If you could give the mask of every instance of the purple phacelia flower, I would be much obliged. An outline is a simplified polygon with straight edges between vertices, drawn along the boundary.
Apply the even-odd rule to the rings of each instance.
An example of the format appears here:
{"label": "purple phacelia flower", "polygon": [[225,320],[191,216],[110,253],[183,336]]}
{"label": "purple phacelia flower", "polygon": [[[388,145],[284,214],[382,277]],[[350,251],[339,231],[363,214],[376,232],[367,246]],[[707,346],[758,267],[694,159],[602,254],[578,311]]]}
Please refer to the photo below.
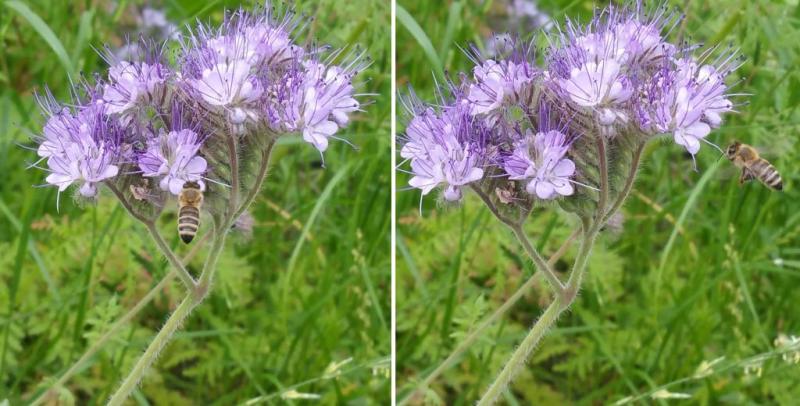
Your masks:
{"label": "purple phacelia flower", "polygon": [[188,129],[181,130],[167,132],[161,131],[159,135],[148,140],[146,151],[138,157],[138,164],[143,176],[160,178],[159,185],[162,190],[168,191],[174,195],[178,195],[186,182],[197,182],[203,191],[205,189],[204,176],[207,169],[207,161],[198,154],[203,142],[195,131]]}
{"label": "purple phacelia flower", "polygon": [[631,69],[635,69],[637,65],[647,64],[673,55],[676,49],[674,45],[667,42],[662,34],[671,31],[680,20],[677,15],[664,6],[658,8],[652,13],[647,13],[639,2],[631,6],[622,8],[611,6],[597,13],[590,23],[582,27],[568,20],[565,32],[561,36],[562,47],[569,48],[573,54],[579,50],[584,54],[580,56],[588,61],[595,61],[613,59]]}
{"label": "purple phacelia flower", "polygon": [[279,66],[300,58],[304,55],[303,49],[293,44],[289,33],[284,26],[272,27],[264,20],[246,17],[237,23],[226,34],[207,39],[207,46],[215,52],[220,62],[244,61],[254,66],[266,65],[271,66]]}
{"label": "purple phacelia flower", "polygon": [[76,183],[80,184],[79,193],[85,197],[94,197],[97,193],[97,184],[118,175],[120,160],[121,131],[118,125],[105,117],[103,104],[95,100],[76,106],[74,112],[55,103],[48,91],[46,98],[40,98],[40,103],[49,117],[43,131],[44,135],[39,142],[38,154],[42,159],[46,159],[47,169],[50,173],[46,178],[47,183],[58,187],[59,195],[71,185]]}
{"label": "purple phacelia flower", "polygon": [[198,27],[197,34],[191,41],[193,48],[212,50],[217,63],[243,61],[256,68],[269,67],[277,67],[299,61],[305,54],[303,48],[294,44],[291,35],[297,31],[299,20],[293,12],[287,12],[281,15],[274,15],[272,9],[266,7],[262,12],[250,13],[242,9],[228,15],[220,28],[216,31],[204,26]]}
{"label": "purple phacelia flower", "polygon": [[677,19],[663,7],[650,16],[640,10],[638,2],[635,9],[610,7],[597,14],[590,24],[580,27],[569,21],[564,31],[560,33],[558,44],[551,46],[548,73],[553,79],[556,91],[578,108],[593,115],[602,127],[625,124],[635,117],[635,110],[630,102],[639,90],[640,78],[652,75],[653,66],[671,59],[677,48],[665,41],[661,33],[672,28]]}
{"label": "purple phacelia flower", "polygon": [[46,162],[51,173],[46,178],[46,182],[58,187],[60,193],[72,184],[78,182],[82,184],[78,192],[85,197],[94,197],[97,193],[97,183],[117,176],[120,167],[113,164],[115,158],[104,141],[97,142],[85,140],[86,142],[65,144],[63,154],[52,156]]}
{"label": "purple phacelia flower", "polygon": [[568,78],[561,79],[557,81],[561,89],[575,105],[592,110],[596,113],[599,121],[603,125],[613,125],[617,120],[625,122],[629,119],[625,109],[622,105],[631,98],[632,90],[629,79],[622,74],[619,63],[612,59],[607,59],[596,62],[587,62],[571,70]]}
{"label": "purple phacelia flower", "polygon": [[723,79],[737,66],[728,66],[735,59],[731,56],[722,63],[720,68],[710,65],[700,65],[691,58],[682,58],[671,62],[654,76],[645,100],[644,127],[654,133],[671,133],[675,142],[693,155],[699,151],[700,143],[713,129],[721,124],[721,114],[732,111],[733,105],[726,95],[727,87]]}
{"label": "purple phacelia flower", "polygon": [[240,125],[249,119],[253,121],[257,120],[257,103],[263,91],[259,82],[250,71],[252,67],[245,61],[235,61],[228,63],[221,63],[204,70],[199,78],[186,80],[188,84],[212,110],[217,110],[225,114],[233,125]]}
{"label": "purple phacelia flower", "polygon": [[566,156],[571,143],[563,133],[557,130],[534,133],[527,129],[525,136],[515,142],[512,153],[503,158],[503,167],[511,180],[518,180],[527,181],[526,190],[529,194],[534,195],[541,199],[551,199],[561,196],[570,196],[575,192],[570,179],[575,173],[575,163]]}
{"label": "purple phacelia flower", "polygon": [[267,104],[268,114],[271,118],[271,125],[275,131],[301,133],[305,141],[311,144],[321,152],[327,150],[329,138],[334,138],[335,133],[349,122],[349,114],[360,109],[360,104],[355,98],[352,79],[363,67],[358,57],[346,67],[331,66],[315,61],[309,61],[288,71],[286,77],[273,85],[267,93],[276,99]]}
{"label": "purple phacelia flower", "polygon": [[158,63],[152,64],[141,62],[133,62],[121,61],[109,69],[109,81],[103,88],[103,100],[108,114],[123,114],[144,103],[151,103],[158,99],[164,90],[165,83],[167,79],[168,71],[164,66]]}
{"label": "purple phacelia flower", "polygon": [[532,91],[533,81],[537,73],[527,62],[521,61],[517,63],[509,60],[502,60],[498,62],[490,59],[477,66],[473,69],[474,83],[469,86],[467,100],[471,105],[471,111],[472,115],[491,114],[512,104],[525,101]]}
{"label": "purple phacelia flower", "polygon": [[482,179],[484,175],[484,165],[489,159],[486,147],[486,143],[489,131],[482,122],[471,115],[468,108],[462,102],[454,105],[445,107],[439,116],[431,108],[426,108],[413,118],[407,128],[405,144],[401,151],[401,156],[411,161],[411,177],[409,185],[422,191],[422,196],[426,195],[439,185],[444,185],[444,199],[450,201],[459,201],[462,196],[461,187]]}

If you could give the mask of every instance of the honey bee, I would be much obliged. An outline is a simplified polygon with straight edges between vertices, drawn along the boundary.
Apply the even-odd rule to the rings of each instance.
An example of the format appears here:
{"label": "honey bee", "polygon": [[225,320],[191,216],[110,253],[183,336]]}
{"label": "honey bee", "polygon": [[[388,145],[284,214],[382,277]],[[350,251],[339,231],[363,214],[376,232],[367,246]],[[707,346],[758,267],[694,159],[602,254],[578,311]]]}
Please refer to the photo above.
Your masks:
{"label": "honey bee", "polygon": [[183,187],[178,197],[179,210],[178,215],[178,232],[183,242],[187,244],[191,242],[195,236],[199,227],[200,221],[200,211],[204,198],[200,185],[196,182],[186,182]]}
{"label": "honey bee", "polygon": [[736,141],[726,149],[726,157],[734,163],[738,167],[742,169],[742,173],[739,180],[741,184],[756,178],[765,185],[776,190],[782,190],[782,180],[780,175],[776,168],[765,159],[760,157],[756,149],[752,146]]}

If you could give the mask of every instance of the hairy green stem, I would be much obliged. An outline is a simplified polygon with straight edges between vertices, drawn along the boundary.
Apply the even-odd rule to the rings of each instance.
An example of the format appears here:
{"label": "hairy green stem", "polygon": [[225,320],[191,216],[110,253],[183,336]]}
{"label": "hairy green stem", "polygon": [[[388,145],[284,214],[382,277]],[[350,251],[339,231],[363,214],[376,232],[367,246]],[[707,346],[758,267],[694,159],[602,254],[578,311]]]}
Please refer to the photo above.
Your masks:
{"label": "hairy green stem", "polygon": [[271,154],[275,146],[275,142],[273,139],[262,152],[261,157],[261,163],[258,172],[257,172],[255,181],[241,205],[231,220],[234,223],[252,203],[258,195],[267,176],[269,166],[271,158]]}
{"label": "hairy green stem", "polygon": [[[410,393],[401,400],[397,405],[402,405],[406,404],[423,389],[428,387],[435,379],[452,366],[455,362],[476,340],[482,336],[483,332],[493,324],[509,310],[526,293],[541,279],[543,273],[539,272],[535,272],[526,282],[493,313],[485,319],[471,332],[467,336],[447,358],[432,372]],[[573,241],[577,237],[579,230],[576,230],[559,248],[548,260],[547,264],[551,267],[562,257]]]}
{"label": "hairy green stem", "polygon": [[[566,286],[562,285],[553,301],[542,316],[533,326],[521,345],[512,355],[506,363],[500,374],[490,386],[478,405],[490,405],[495,403],[502,392],[507,388],[540,340],[548,331],[560,314],[571,306],[577,296],[597,234],[606,220],[606,205],[608,204],[609,182],[606,139],[601,135],[597,139],[597,147],[599,158],[600,184],[600,194],[595,214],[593,220],[582,219],[583,238]],[[523,246],[527,252],[529,242],[521,225],[512,228]],[[632,184],[632,175],[628,182]],[[634,175],[636,170],[631,170]]]}
{"label": "hairy green stem", "polygon": [[499,375],[478,403],[479,406],[485,406],[494,404],[502,393],[508,386],[524,365],[530,354],[549,330],[564,308],[562,305],[560,296],[556,296],[555,300],[551,303],[542,315],[533,326],[528,334],[520,345],[514,352]]}
{"label": "hairy green stem", "polygon": [[112,406],[122,405],[141,380],[147,370],[152,364],[177,330],[195,306],[200,303],[191,295],[187,295],[169,318],[132,369],[121,385],[110,399],[107,405]]}
{"label": "hairy green stem", "polygon": [[603,225],[620,209],[629,195],[632,189],[641,159],[642,154],[646,143],[641,143],[634,152],[630,170],[622,191],[618,196],[615,202],[609,211],[605,215],[602,221]]}
{"label": "hairy green stem", "polygon": [[563,294],[563,310],[569,307],[575,299],[580,288],[583,276],[597,235],[600,227],[591,226],[589,230],[584,230],[584,237],[581,242],[577,256],[565,288]]}
{"label": "hairy green stem", "polygon": [[153,223],[153,219],[145,217],[136,211],[121,191],[118,190],[114,185],[110,183],[105,183],[108,187],[115,195],[128,213],[136,219],[144,224],[149,224]]}
{"label": "hairy green stem", "polygon": [[178,275],[188,290],[193,290],[196,284],[193,277],[177,258],[172,250],[164,240],[157,228],[154,220],[143,216],[135,211],[133,207],[121,191],[120,191],[113,185],[109,183],[107,186],[112,191],[129,214],[146,226],[149,232],[161,251],[173,267],[178,271]]}
{"label": "hairy green stem", "polygon": [[595,216],[595,222],[600,223],[605,216],[609,190],[609,183],[607,155],[607,148],[605,136],[601,135],[597,135],[597,146],[599,162],[600,180],[600,194]]}
{"label": "hairy green stem", "polygon": [[520,225],[509,226],[521,244],[528,255],[534,262],[538,270],[542,273],[556,293],[560,293],[564,290],[564,286],[558,277],[552,269],[531,243],[530,240]]}
{"label": "hairy green stem", "polygon": [[470,184],[472,189],[481,199],[484,203],[490,210],[497,219],[510,227],[520,223],[514,221],[507,217],[502,214],[496,206],[491,200],[489,196],[484,193],[482,189],[474,184]]}
{"label": "hairy green stem", "polygon": [[163,238],[154,223],[146,223],[146,226],[150,234],[163,254],[177,272],[177,276],[181,279],[183,283],[190,292],[196,288],[196,282],[180,260],[179,260]]}
{"label": "hairy green stem", "polygon": [[[538,271],[543,273],[553,289],[557,292],[561,292],[564,286],[555,274],[555,273],[531,243],[524,231],[521,224],[522,220],[517,222],[513,221],[501,214],[497,207],[485,193],[478,186],[472,186],[472,188],[497,219],[510,228],[523,247],[526,253],[536,265]],[[523,219],[527,216],[522,216]]]}
{"label": "hairy green stem", "polygon": [[225,239],[230,225],[223,224],[223,226],[218,229],[211,247],[196,288],[193,293],[196,298],[201,301],[206,297],[210,289],[218,259],[224,247]]}
{"label": "hairy green stem", "polygon": [[[247,209],[257,196],[265,179],[274,142],[272,140],[262,153],[262,158],[258,174],[250,191],[239,206],[240,180],[238,153],[238,140],[231,135],[228,139],[229,154],[231,161],[231,191],[228,209],[218,225],[216,221],[213,230],[213,242],[197,283],[186,270],[185,274],[191,282],[190,292],[170,317],[140,358],[121,386],[109,401],[109,405],[117,405],[122,403],[130,394],[157,357],[158,353],[163,349],[183,322],[191,313],[193,309],[205,300],[209,293],[215,272],[217,262],[224,248],[226,236],[235,220]],[[163,240],[151,221],[146,223],[159,247],[178,271],[179,277],[185,269],[181,263],[177,261],[168,246]]]}
{"label": "hairy green stem", "polygon": [[227,140],[229,152],[229,157],[231,164],[231,191],[229,197],[229,205],[227,215],[228,218],[233,217],[237,209],[240,188],[239,179],[238,138],[239,137],[232,132],[227,136]]}
{"label": "hairy green stem", "polygon": [[[177,270],[173,269],[163,277],[161,281],[157,284],[144,296],[124,315],[110,326],[108,330],[91,346],[84,353],[58,380],[32,402],[31,406],[42,404],[52,393],[52,388],[57,388],[63,385],[76,374],[81,367],[93,356],[134,317],[169,283],[178,275]],[[188,263],[194,257],[210,235],[211,234],[205,234],[182,259],[182,263]]]}

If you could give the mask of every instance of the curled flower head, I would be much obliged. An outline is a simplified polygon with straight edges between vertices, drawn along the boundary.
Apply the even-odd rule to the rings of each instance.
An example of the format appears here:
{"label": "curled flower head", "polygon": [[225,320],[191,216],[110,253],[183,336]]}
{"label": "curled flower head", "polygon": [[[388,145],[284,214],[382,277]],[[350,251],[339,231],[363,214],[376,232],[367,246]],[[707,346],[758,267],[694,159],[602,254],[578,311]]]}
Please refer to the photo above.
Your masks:
{"label": "curled flower head", "polygon": [[[83,196],[95,196],[99,182],[106,182],[117,197],[134,204],[139,218],[157,218],[169,194],[178,195],[186,182],[196,182],[204,189],[207,181],[233,187],[213,189],[209,205],[239,202],[237,194],[259,185],[265,176],[253,176],[253,170],[265,171],[268,154],[278,137],[288,134],[300,135],[321,152],[326,150],[330,139],[351,123],[351,115],[362,108],[352,80],[369,64],[360,48],[347,54],[321,46],[310,47],[298,38],[306,24],[303,18],[279,6],[272,8],[268,2],[252,11],[238,10],[226,15],[222,27],[214,28],[201,23],[187,35],[168,35],[180,45],[175,61],[162,55],[168,44],[141,36],[138,42],[128,44],[124,61],[107,47],[100,55],[110,64],[108,74],[94,73],[92,86],[83,80],[71,108],[63,108],[49,93],[39,100],[46,117],[42,136],[35,138],[40,162],[46,161],[50,175],[47,180],[61,191],[78,182]],[[163,15],[151,15],[155,25],[164,26]]]}
{"label": "curled flower head", "polygon": [[[223,118],[241,133],[248,127],[263,129],[275,134],[298,133],[322,153],[327,149],[329,139],[349,123],[349,114],[361,108],[354,94],[353,77],[366,67],[361,50],[345,56],[338,52],[327,52],[326,48],[306,50],[295,43],[291,36],[297,33],[300,19],[292,13],[276,14],[271,8],[254,13],[248,13],[241,10],[228,16],[220,30],[213,30],[201,25],[184,43],[180,60],[184,86],[191,99],[200,101],[204,109]],[[344,65],[332,64],[335,59],[345,59]]]}
{"label": "curled flower head", "polygon": [[159,185],[162,190],[168,191],[174,195],[178,195],[186,182],[197,182],[203,191],[205,188],[203,177],[207,169],[207,162],[203,157],[198,155],[203,142],[195,131],[188,129],[181,130],[167,132],[162,130],[157,136],[148,140],[146,150],[138,158],[138,164],[143,176],[160,178]]}
{"label": "curled flower head", "polygon": [[580,50],[584,53],[583,57],[589,60],[613,59],[621,64],[633,67],[671,57],[676,50],[675,46],[666,41],[665,36],[680,21],[679,17],[665,6],[658,7],[652,12],[646,11],[640,1],[625,7],[610,6],[598,12],[592,21],[583,28],[568,20],[565,45],[573,48],[573,52]]}
{"label": "curled flower head", "polygon": [[409,122],[401,155],[410,161],[412,177],[409,181],[409,185],[422,191],[422,196],[426,195],[439,185],[444,185],[444,199],[450,201],[459,201],[462,196],[461,187],[480,180],[484,177],[484,167],[490,158],[487,148],[489,130],[483,121],[473,117],[465,104],[457,102],[455,104],[444,107],[440,114],[428,107],[419,110]]}
{"label": "curled flower head", "polygon": [[511,180],[522,180],[527,182],[525,190],[530,194],[542,199],[551,199],[561,196],[569,196],[575,192],[570,179],[575,173],[575,164],[566,155],[571,144],[566,135],[557,130],[534,133],[528,129],[525,135],[514,143],[513,151],[503,159],[503,167]]}

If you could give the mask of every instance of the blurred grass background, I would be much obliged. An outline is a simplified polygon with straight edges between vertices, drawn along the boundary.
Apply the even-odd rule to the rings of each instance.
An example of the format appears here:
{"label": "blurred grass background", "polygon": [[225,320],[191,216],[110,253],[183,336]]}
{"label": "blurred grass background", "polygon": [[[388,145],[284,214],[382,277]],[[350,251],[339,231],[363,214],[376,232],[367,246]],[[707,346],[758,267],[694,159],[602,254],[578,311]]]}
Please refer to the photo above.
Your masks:
{"label": "blurred grass background", "polygon": [[[754,145],[781,170],[786,188],[781,194],[754,183],[739,187],[737,171],[706,145],[698,157],[698,173],[692,170],[692,160],[668,139],[650,144],[633,194],[623,208],[624,218],[620,230],[604,233],[594,251],[587,280],[574,308],[562,317],[503,400],[510,405],[610,404],[632,395],[639,404],[663,403],[647,395],[660,389],[690,395],[690,404],[796,404],[800,391],[800,367],[775,355],[778,335],[800,335],[800,288],[800,193],[798,189],[800,66],[800,9],[796,0],[712,0],[669,3],[687,15],[678,31],[707,46],[734,44],[749,59],[737,74],[744,80],[732,91],[753,94],[738,115],[727,115],[724,127],[711,133],[710,140],[724,147],[735,138]],[[511,234],[473,197],[460,207],[448,207],[428,197],[419,216],[419,192],[407,191],[398,193],[397,325],[398,391],[401,397],[437,366],[476,323],[502,304],[534,271]],[[397,62],[398,90],[411,83],[424,100],[433,100],[434,79],[444,69],[454,74],[472,67],[458,47],[473,42],[482,44],[509,19],[506,2],[398,0]],[[545,286],[530,292],[453,367],[434,383],[424,399],[431,404],[466,405],[478,399],[549,300]],[[547,258],[571,232],[571,221],[562,213],[534,213],[528,229]],[[585,23],[591,16],[594,2],[587,0],[540,0],[538,8],[560,24],[566,15]],[[703,379],[690,379],[701,364],[718,359],[715,373]],[[572,263],[576,246],[556,266],[563,271]],[[398,187],[407,185],[408,176],[398,172]]]}
{"label": "blurred grass background", "polygon": [[[322,404],[385,404],[389,402],[390,285],[390,220],[387,214],[390,200],[390,46],[388,2],[371,0],[337,1],[302,1],[297,9],[314,18],[308,29],[320,42],[339,46],[361,44],[374,61],[364,74],[361,92],[378,94],[342,135],[359,148],[335,141],[325,155],[325,170],[315,149],[298,138],[284,138],[275,152],[272,171],[263,192],[251,210],[256,222],[251,235],[232,238],[220,264],[218,281],[210,298],[193,314],[128,403],[146,405],[237,404],[259,397],[272,404],[294,402],[280,397],[289,390],[315,395]],[[0,391],[0,403],[21,404],[50,385],[115,321],[166,274],[168,267],[141,226],[128,218],[110,195],[101,196],[99,204],[79,207],[65,194],[57,214],[54,188],[33,188],[43,182],[44,172],[25,168],[36,155],[24,149],[43,124],[31,93],[47,83],[61,100],[67,100],[69,78],[106,69],[91,47],[121,46],[145,3],[139,0],[0,1],[0,197]],[[103,404],[184,293],[182,286],[174,282],[62,389],[53,404]],[[195,20],[220,22],[225,8],[239,7],[240,1],[167,0],[153,5],[180,27]],[[187,252],[174,230],[174,216],[165,215],[161,227],[181,256]],[[190,265],[196,271],[204,256],[202,252]]]}

